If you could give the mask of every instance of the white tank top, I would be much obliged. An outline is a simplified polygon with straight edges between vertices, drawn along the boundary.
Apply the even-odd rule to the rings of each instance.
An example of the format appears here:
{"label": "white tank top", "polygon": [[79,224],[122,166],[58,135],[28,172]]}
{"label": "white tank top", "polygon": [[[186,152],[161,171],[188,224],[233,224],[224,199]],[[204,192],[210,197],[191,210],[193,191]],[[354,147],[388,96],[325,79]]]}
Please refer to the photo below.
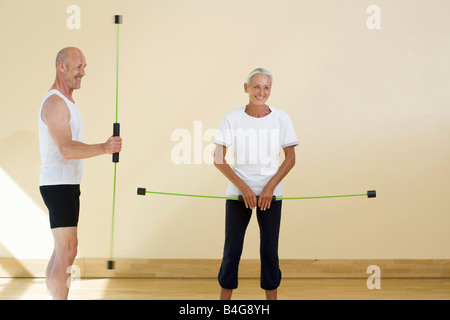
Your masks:
{"label": "white tank top", "polygon": [[70,124],[72,135],[72,140],[82,142],[83,140],[83,123],[81,115],[75,103],[73,103],[57,90],[50,90],[45,96],[41,105],[38,118],[39,124],[39,139],[42,164],[39,184],[40,186],[51,185],[58,185],[67,184],[72,185],[81,183],[81,179],[83,167],[82,160],[67,160],[63,158],[57,145],[50,134],[47,126],[43,121],[41,116],[44,103],[49,97],[55,94],[62,98],[66,103],[71,115]]}

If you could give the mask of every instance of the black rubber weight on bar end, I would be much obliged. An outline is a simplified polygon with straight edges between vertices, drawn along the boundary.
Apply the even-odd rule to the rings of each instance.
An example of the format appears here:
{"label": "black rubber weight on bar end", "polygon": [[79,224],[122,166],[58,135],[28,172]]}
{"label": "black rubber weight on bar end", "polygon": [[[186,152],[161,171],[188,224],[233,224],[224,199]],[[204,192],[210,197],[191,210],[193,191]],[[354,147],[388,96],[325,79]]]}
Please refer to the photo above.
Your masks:
{"label": "black rubber weight on bar end", "polygon": [[122,24],[122,15],[115,15],[115,24]]}
{"label": "black rubber weight on bar end", "polygon": [[376,196],[376,190],[369,190],[371,191],[367,191],[367,197],[370,198],[375,198]]}
{"label": "black rubber weight on bar end", "polygon": [[137,188],[137,194],[140,195],[144,195],[145,197],[146,193],[146,188]]}
{"label": "black rubber weight on bar end", "polygon": [[108,260],[107,265],[107,269],[112,270],[115,268],[115,262],[112,260]]}

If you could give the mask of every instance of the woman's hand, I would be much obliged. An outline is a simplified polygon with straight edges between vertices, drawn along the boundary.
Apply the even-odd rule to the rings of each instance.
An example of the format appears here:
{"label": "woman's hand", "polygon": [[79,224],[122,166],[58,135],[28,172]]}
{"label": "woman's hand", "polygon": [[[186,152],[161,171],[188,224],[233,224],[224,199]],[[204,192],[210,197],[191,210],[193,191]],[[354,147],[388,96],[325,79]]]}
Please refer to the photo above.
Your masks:
{"label": "woman's hand", "polygon": [[264,211],[266,210],[271,208],[270,207],[272,200],[274,188],[270,187],[267,184],[259,196],[258,203],[259,208]]}
{"label": "woman's hand", "polygon": [[241,190],[242,196],[244,200],[246,208],[254,209],[255,208],[257,204],[257,200],[256,195],[251,189],[251,188],[246,185],[239,190]]}

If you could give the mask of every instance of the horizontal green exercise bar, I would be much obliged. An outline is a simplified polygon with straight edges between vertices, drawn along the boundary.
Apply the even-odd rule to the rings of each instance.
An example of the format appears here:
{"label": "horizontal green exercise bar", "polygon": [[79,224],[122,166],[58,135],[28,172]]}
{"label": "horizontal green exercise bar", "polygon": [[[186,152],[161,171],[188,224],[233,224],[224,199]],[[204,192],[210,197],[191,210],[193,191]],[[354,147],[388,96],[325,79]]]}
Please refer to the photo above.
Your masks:
{"label": "horizontal green exercise bar", "polygon": [[[203,198],[226,199],[233,200],[244,201],[241,195],[234,197],[221,196],[199,195],[189,194],[171,193],[165,192],[147,191],[146,188],[137,188],[137,194],[139,195],[154,194],[174,196],[195,197]],[[366,193],[360,194],[337,195],[323,196],[301,197],[279,197],[273,196],[271,201],[282,200],[289,200],[310,199],[336,198],[351,197],[357,197],[366,196],[369,198],[376,198],[376,190],[370,190]]]}

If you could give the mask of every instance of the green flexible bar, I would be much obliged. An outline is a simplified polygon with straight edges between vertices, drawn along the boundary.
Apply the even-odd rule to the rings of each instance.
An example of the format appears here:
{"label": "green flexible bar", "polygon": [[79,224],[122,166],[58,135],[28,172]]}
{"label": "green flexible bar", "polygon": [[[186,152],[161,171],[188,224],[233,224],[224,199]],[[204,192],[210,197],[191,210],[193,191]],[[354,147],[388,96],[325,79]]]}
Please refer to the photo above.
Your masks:
{"label": "green flexible bar", "polygon": [[[144,188],[137,188],[137,194],[139,195],[152,194],[156,194],[174,196],[194,197],[205,198],[224,199],[237,200],[241,200],[241,196],[239,197],[214,196],[204,195],[185,194],[164,192],[148,191]],[[355,197],[366,196],[370,198],[376,197],[376,190],[371,190],[366,193],[360,194],[334,195],[326,196],[321,196],[299,197],[276,197],[275,201],[276,200],[289,200],[310,199],[336,198],[349,197]]]}
{"label": "green flexible bar", "polygon": [[[111,231],[110,246],[110,252],[109,254],[110,260],[108,260],[107,267],[109,269],[114,269],[113,253],[114,241],[114,232],[115,210],[116,188],[116,183],[117,163],[119,160],[119,153],[115,153],[117,154],[113,154],[114,170],[113,194],[112,215]],[[122,22],[122,16],[116,14],[115,19],[115,23],[117,26],[116,54],[116,114],[115,118],[116,122],[114,124],[114,131],[113,136],[120,136],[119,131],[120,126],[118,122],[118,103],[119,81],[119,27]]]}

